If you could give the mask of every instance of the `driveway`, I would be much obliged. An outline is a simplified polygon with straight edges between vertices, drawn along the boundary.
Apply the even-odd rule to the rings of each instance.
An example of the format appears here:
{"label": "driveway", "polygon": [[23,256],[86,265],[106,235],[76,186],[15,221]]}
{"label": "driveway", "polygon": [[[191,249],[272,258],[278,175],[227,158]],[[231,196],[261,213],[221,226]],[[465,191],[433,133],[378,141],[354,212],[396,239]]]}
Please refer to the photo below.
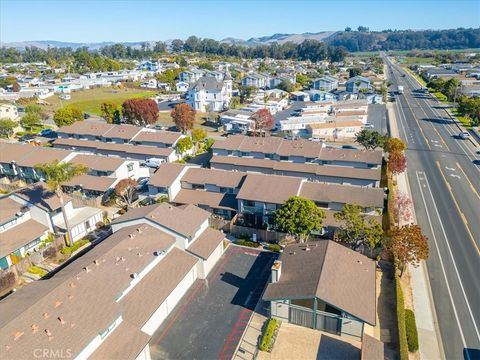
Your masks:
{"label": "driveway", "polygon": [[152,359],[196,359],[203,360],[231,358],[252,313],[269,279],[271,265],[276,257],[276,254],[230,245],[206,280],[197,280],[177,306],[153,336],[150,345]]}
{"label": "driveway", "polygon": [[288,106],[287,109],[280,111],[273,115],[275,125],[279,125],[279,121],[282,120],[286,120],[288,116],[289,118],[294,112],[294,111],[305,107],[305,102],[299,101],[292,101],[291,105]]}

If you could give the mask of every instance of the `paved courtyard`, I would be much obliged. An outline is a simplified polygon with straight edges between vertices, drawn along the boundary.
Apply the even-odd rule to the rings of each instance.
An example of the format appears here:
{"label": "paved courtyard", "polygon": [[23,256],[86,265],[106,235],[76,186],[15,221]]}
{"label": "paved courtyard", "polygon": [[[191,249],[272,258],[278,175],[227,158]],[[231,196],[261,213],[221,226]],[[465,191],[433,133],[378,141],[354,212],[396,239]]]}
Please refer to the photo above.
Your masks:
{"label": "paved courtyard", "polygon": [[231,359],[251,315],[269,279],[271,265],[275,258],[275,254],[230,245],[206,280],[197,280],[178,305],[153,336],[150,349],[153,359],[197,359],[201,360],[220,359]]}

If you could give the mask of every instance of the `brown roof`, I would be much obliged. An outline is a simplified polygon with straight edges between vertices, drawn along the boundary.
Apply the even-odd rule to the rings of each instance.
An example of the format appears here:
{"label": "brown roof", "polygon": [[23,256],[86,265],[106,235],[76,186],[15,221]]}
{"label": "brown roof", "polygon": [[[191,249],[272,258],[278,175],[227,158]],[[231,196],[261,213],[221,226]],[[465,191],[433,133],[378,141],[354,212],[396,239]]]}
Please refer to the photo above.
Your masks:
{"label": "brown roof", "polygon": [[180,181],[195,184],[206,184],[215,185],[221,187],[235,188],[239,187],[246,173],[240,172],[234,172],[223,170],[210,169],[202,168],[189,168],[185,174]]}
{"label": "brown roof", "polygon": [[381,150],[372,151],[360,150],[343,149],[327,147],[324,148],[322,144],[317,142],[312,142],[304,139],[294,140],[289,140],[276,137],[258,138],[260,137],[251,137],[239,135],[229,136],[225,141],[216,141],[212,149],[220,149],[236,151],[255,151],[276,154],[283,156],[302,156],[310,158],[318,158],[322,160],[331,160],[372,163],[377,164],[381,164],[383,155]]}
{"label": "brown roof", "polygon": [[207,228],[186,250],[205,260],[207,260],[209,257],[218,246],[224,240],[225,236],[222,232],[212,228]]}
{"label": "brown roof", "polygon": [[95,155],[77,154],[73,159],[68,162],[78,164],[83,164],[92,170],[101,171],[115,171],[123,164],[125,160],[120,158],[104,156]]}
{"label": "brown roof", "polygon": [[101,344],[89,358],[89,360],[111,360],[132,359],[136,359],[140,353],[147,345],[151,337],[143,332],[137,327],[124,320]]}
{"label": "brown roof", "polygon": [[98,122],[88,121],[78,121],[70,125],[62,127],[58,129],[59,134],[60,133],[96,136],[101,136],[110,129],[115,125]]}
{"label": "brown roof", "polygon": [[311,298],[316,297],[335,307],[348,313],[372,325],[376,324],[376,306],[375,263],[368,258],[344,246],[329,240],[324,240],[305,244],[296,244],[287,246],[284,250],[281,257],[281,275],[279,281],[268,285],[263,297],[265,300],[305,298]]}
{"label": "brown roof", "polygon": [[357,115],[361,116],[362,115],[367,115],[367,109],[357,109],[355,110],[347,110],[337,111],[335,114],[336,117],[352,116]]}
{"label": "brown roof", "polygon": [[45,234],[48,229],[48,227],[32,219],[30,219],[20,224],[14,226],[5,231],[0,234],[0,258],[1,258],[19,249],[23,246],[40,237]]}
{"label": "brown roof", "polygon": [[33,167],[41,163],[49,163],[55,160],[61,161],[67,157],[71,152],[67,150],[47,148],[45,147],[37,147],[26,144],[4,143],[0,145],[0,163],[10,163],[14,160],[17,165],[24,167]]}
{"label": "brown roof", "polygon": [[125,310],[124,315],[127,320],[140,329],[172,292],[177,287],[180,282],[195,265],[199,261],[195,257],[175,247],[160,261],[161,262],[150,271],[140,283],[136,285],[135,290],[130,292],[120,301]]}
{"label": "brown roof", "polygon": [[174,181],[181,173],[186,167],[186,165],[175,163],[162,163],[158,169],[150,178],[148,184],[153,186],[162,187],[166,187],[171,186]]}
{"label": "brown roof", "polygon": [[[93,248],[83,256],[70,264],[50,279],[32,283],[2,300],[2,317],[0,317],[0,342],[2,346],[2,359],[21,359],[32,358],[34,349],[42,348],[47,344],[54,349],[71,349],[72,354],[77,355],[98,334],[106,330],[120,315],[129,323],[141,322],[138,316],[145,314],[148,307],[126,302],[127,297],[144,296],[140,304],[164,297],[163,282],[170,288],[174,280],[169,277],[151,277],[149,273],[158,272],[158,267],[169,268],[168,275],[177,280],[176,270],[181,271],[179,258],[169,258],[173,250],[130,291],[119,303],[115,301],[131,283],[133,272],[138,274],[157,257],[153,252],[170,249],[176,243],[173,237],[152,226],[143,224],[123,228],[112,235]],[[149,319],[145,315],[143,323]]]}
{"label": "brown roof", "polygon": [[107,131],[103,134],[104,137],[109,138],[118,138],[127,140],[131,140],[134,136],[140,132],[142,128],[137,126],[123,124],[121,125],[114,125]]}
{"label": "brown roof", "polygon": [[67,186],[81,186],[82,189],[87,190],[97,191],[104,192],[111,188],[116,179],[114,178],[102,176],[94,176],[85,174],[76,177],[62,185]]}
{"label": "brown roof", "polygon": [[361,356],[361,360],[382,360],[386,359],[384,349],[384,343],[369,335],[364,332],[362,339]]}
{"label": "brown roof", "polygon": [[263,169],[270,169],[279,175],[283,175],[283,171],[299,172],[307,174],[345,178],[361,179],[376,180],[380,180],[381,173],[381,169],[357,168],[343,166],[327,165],[322,165],[315,163],[297,163],[282,161],[277,161],[269,159],[259,159],[244,157],[224,156],[216,155],[211,158],[210,162],[213,167],[217,164],[230,164],[238,166],[253,167]]}
{"label": "brown roof", "polygon": [[363,121],[357,120],[354,120],[350,121],[340,121],[333,123],[316,123],[308,124],[307,126],[313,129],[328,129],[333,128],[354,127],[360,127],[364,125]]}
{"label": "brown roof", "polygon": [[15,201],[7,196],[0,198],[0,224],[4,224],[4,223],[17,217],[16,214],[20,211],[21,211],[24,206],[21,204]]}
{"label": "brown roof", "polygon": [[330,184],[311,182],[303,182],[299,195],[300,196],[316,201],[323,202],[335,202],[345,204],[356,204],[365,207],[377,207],[382,208],[384,200],[384,190],[381,188],[371,188],[346,185]]}
{"label": "brown roof", "polygon": [[21,161],[25,157],[37,148],[28,144],[9,143],[3,142],[5,143],[0,143],[0,163],[6,163],[10,164],[13,160],[14,162]]}
{"label": "brown roof", "polygon": [[189,205],[185,207],[176,207],[170,204],[162,203],[143,207],[130,209],[127,213],[113,221],[112,224],[127,222],[133,220],[144,218],[156,223],[182,235],[191,238],[195,235],[199,228],[211,215],[208,211],[203,210],[193,205]]}
{"label": "brown roof", "polygon": [[254,174],[247,174],[242,187],[237,195],[237,199],[256,201],[267,203],[282,204],[290,197],[298,195],[303,178],[285,176]]}
{"label": "brown roof", "polygon": [[175,143],[181,138],[182,134],[178,132],[162,131],[142,131],[136,135],[131,141],[146,142],[151,142],[162,143],[170,145]]}
{"label": "brown roof", "polygon": [[234,194],[230,194],[217,192],[212,192],[201,190],[181,189],[176,196],[172,201],[173,202],[179,204],[187,204],[209,206],[207,207],[229,210],[237,211],[237,201]]}
{"label": "brown roof", "polygon": [[[48,212],[57,210],[61,207],[59,199],[56,194],[48,189],[45,183],[41,182],[37,182],[14,192],[12,196],[17,196],[43,209]],[[70,199],[68,196],[64,195],[64,199],[65,205]]]}

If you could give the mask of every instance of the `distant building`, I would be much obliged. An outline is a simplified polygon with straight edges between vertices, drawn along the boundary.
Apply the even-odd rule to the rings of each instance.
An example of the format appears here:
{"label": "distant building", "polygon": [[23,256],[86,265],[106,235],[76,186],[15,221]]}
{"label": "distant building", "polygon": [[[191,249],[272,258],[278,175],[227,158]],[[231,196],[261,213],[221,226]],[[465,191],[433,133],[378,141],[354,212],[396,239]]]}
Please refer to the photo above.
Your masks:
{"label": "distant building", "polygon": [[3,103],[1,104],[0,105],[0,119],[6,118],[12,120],[16,120],[18,117],[18,111],[16,106],[12,104],[9,104]]}
{"label": "distant building", "polygon": [[358,93],[361,89],[370,90],[371,86],[370,83],[370,79],[360,76],[356,76],[351,78],[346,82],[346,91],[350,93]]}
{"label": "distant building", "polygon": [[228,109],[232,95],[232,79],[228,70],[224,77],[223,81],[218,81],[214,76],[204,76],[197,80],[190,88],[187,93],[186,98],[187,102],[197,111],[205,112],[210,111],[214,111],[218,112]]}
{"label": "distant building", "polygon": [[338,88],[338,79],[332,76],[326,75],[314,80],[313,83],[313,89],[316,90],[330,91],[334,90]]}

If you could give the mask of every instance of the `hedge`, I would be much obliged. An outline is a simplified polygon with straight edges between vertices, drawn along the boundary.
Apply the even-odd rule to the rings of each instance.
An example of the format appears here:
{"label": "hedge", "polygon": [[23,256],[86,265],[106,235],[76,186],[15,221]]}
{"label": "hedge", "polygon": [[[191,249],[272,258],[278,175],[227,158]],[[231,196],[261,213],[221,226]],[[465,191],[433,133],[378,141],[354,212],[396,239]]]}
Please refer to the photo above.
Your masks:
{"label": "hedge", "polygon": [[239,245],[250,247],[256,248],[260,246],[260,244],[256,242],[240,239],[242,240],[238,240],[236,243]]}
{"label": "hedge", "polygon": [[274,318],[270,319],[265,327],[263,332],[262,337],[260,344],[260,350],[262,351],[266,351],[270,352],[273,346],[272,341],[272,339],[278,326],[278,320]]}
{"label": "hedge", "polygon": [[410,352],[414,352],[418,350],[419,348],[418,340],[418,336],[415,318],[415,315],[413,311],[409,309],[405,309],[405,323],[407,340],[408,344],[408,348]]}
{"label": "hedge", "polygon": [[268,250],[269,250],[273,252],[280,252],[281,248],[281,246],[277,244],[269,244],[268,246]]}
{"label": "hedge", "polygon": [[400,360],[408,360],[408,350],[406,330],[405,317],[405,306],[403,292],[401,287],[399,275],[395,274],[396,295],[397,305],[396,311],[399,342]]}
{"label": "hedge", "polygon": [[35,274],[41,277],[44,277],[49,273],[44,270],[36,266],[31,266],[27,271],[33,274]]}
{"label": "hedge", "polygon": [[90,242],[90,241],[86,239],[82,239],[75,242],[74,243],[72,246],[66,247],[61,250],[61,253],[65,255],[70,254],[71,254],[77,250],[81,247],[85,245]]}

